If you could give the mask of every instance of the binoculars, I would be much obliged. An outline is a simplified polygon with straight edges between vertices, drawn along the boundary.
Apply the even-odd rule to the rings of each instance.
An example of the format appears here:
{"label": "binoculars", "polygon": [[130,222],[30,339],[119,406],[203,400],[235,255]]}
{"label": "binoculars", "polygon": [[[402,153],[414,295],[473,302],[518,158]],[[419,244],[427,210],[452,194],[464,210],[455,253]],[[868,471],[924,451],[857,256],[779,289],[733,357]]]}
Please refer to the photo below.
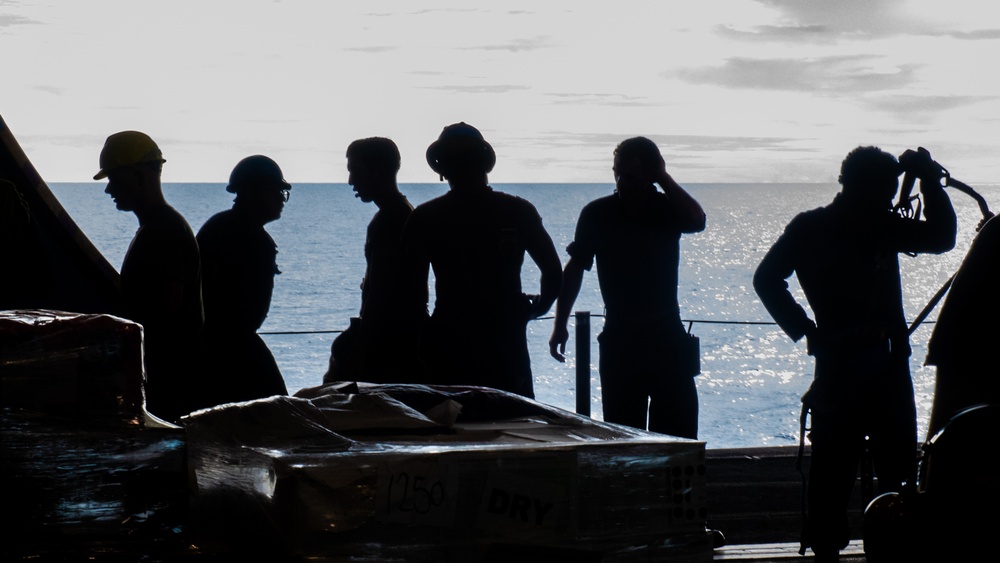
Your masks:
{"label": "binoculars", "polygon": [[931,158],[929,151],[922,147],[918,147],[916,150],[908,149],[897,158],[900,165],[901,172],[915,178],[920,178],[926,180],[938,180],[948,176],[948,171],[942,166]]}

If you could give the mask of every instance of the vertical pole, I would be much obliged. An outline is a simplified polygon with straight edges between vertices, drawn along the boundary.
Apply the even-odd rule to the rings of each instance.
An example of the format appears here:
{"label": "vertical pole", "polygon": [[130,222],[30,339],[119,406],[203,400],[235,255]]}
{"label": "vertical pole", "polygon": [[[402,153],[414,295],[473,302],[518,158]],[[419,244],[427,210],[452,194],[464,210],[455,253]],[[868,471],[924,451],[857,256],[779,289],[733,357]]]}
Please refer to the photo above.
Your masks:
{"label": "vertical pole", "polygon": [[576,311],[575,315],[576,327],[576,357],[577,361],[576,368],[576,412],[581,415],[590,417],[591,413],[590,402],[590,375],[591,353],[590,318],[590,311]]}

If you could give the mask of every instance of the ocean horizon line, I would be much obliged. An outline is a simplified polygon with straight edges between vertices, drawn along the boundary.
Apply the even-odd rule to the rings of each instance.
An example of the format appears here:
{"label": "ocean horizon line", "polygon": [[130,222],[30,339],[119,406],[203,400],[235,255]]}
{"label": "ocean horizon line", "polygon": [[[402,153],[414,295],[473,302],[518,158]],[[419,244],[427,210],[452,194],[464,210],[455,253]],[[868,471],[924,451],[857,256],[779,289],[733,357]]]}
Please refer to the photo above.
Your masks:
{"label": "ocean horizon line", "polygon": [[[804,181],[802,182],[681,182],[681,186],[776,186],[787,185],[791,186],[812,185],[837,185],[836,181]],[[605,182],[489,182],[489,186],[528,186],[532,185],[545,186],[613,186],[614,182],[609,181]],[[185,186],[208,185],[216,185],[225,186],[228,181],[162,181],[162,185]],[[82,184],[95,185],[106,184],[106,180],[86,180],[84,181],[47,181],[46,183],[52,185],[77,185]],[[292,186],[349,186],[348,182],[295,182],[288,180]],[[397,181],[398,186],[447,186],[447,182],[411,182]],[[1000,184],[982,184],[980,185],[1000,185]]]}

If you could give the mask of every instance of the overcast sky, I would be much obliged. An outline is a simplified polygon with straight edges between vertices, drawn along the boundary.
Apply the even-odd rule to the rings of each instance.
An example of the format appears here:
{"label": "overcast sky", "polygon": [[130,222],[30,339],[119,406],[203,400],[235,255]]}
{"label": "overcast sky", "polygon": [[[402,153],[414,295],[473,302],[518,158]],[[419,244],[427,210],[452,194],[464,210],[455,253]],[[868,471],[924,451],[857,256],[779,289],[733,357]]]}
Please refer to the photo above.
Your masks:
{"label": "overcast sky", "polygon": [[118,130],[139,129],[153,137],[164,151],[166,182],[225,182],[233,165],[248,154],[266,154],[278,161],[290,182],[346,182],[344,148],[356,137],[389,136],[402,151],[401,182],[436,182],[423,153],[445,125],[463,120],[479,128],[499,154],[492,182],[611,182],[612,148],[624,138],[644,134],[660,144],[673,177],[682,182],[835,182],[841,159],[854,146],[875,144],[895,153],[922,145],[957,178],[970,183],[1000,183],[1000,62],[1000,9],[990,0],[689,0],[367,1],[181,0],[157,1],[0,0],[0,113],[45,181],[91,181],[105,137]]}

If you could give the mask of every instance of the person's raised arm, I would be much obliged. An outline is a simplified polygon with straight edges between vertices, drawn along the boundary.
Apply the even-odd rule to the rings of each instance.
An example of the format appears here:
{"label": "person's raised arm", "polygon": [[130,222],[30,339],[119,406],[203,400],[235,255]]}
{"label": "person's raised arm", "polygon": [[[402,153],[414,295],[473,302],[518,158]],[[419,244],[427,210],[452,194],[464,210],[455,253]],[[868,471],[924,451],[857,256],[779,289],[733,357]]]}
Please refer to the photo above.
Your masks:
{"label": "person's raised arm", "polygon": [[678,184],[674,180],[666,171],[665,162],[661,161],[662,165],[656,177],[655,181],[667,196],[671,203],[677,218],[680,222],[681,231],[687,233],[702,232],[706,226],[706,214],[698,202]]}
{"label": "person's raised arm", "polygon": [[920,191],[924,198],[925,204],[923,212],[929,231],[929,240],[925,241],[926,245],[925,252],[941,253],[949,251],[955,247],[957,235],[957,217],[952,203],[941,182],[942,177],[932,172],[920,176]]}

